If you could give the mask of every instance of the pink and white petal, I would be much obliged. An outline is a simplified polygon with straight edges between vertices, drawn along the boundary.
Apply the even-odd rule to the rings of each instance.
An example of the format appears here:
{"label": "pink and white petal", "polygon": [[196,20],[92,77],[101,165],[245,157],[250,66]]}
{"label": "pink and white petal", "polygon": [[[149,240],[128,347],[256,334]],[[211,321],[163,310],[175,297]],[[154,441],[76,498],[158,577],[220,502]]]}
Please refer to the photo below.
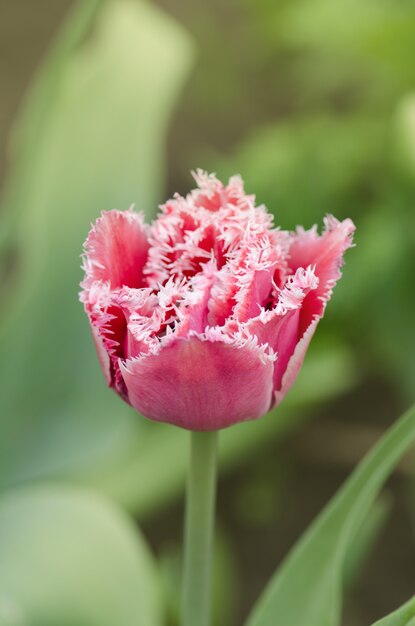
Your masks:
{"label": "pink and white petal", "polygon": [[190,332],[197,333],[203,333],[208,324],[208,304],[215,275],[215,263],[205,265],[204,272],[195,276],[191,283],[191,289],[186,292],[183,297],[180,309],[180,317],[175,329],[175,335],[182,338],[188,336]]}
{"label": "pink and white petal", "polygon": [[89,290],[83,292],[81,298],[84,303],[85,310],[88,316],[97,353],[107,384],[118,392],[124,399],[126,394],[124,382],[121,377],[118,361],[123,354],[127,322],[123,311],[118,302],[119,293],[111,291],[108,284],[97,282],[92,284]]}
{"label": "pink and white petal", "polygon": [[82,285],[83,289],[88,289],[91,284],[96,281],[109,282],[112,289],[120,288],[124,286],[135,288],[143,286],[143,269],[147,259],[149,246],[146,227],[144,223],[142,215],[131,210],[125,211],[112,210],[103,212],[93,226],[84,245],[84,268],[86,277]]}
{"label": "pink and white petal", "polygon": [[245,194],[243,182],[240,176],[232,176],[226,186],[218,180],[214,174],[208,174],[199,168],[196,172],[192,172],[194,178],[199,188],[189,194],[188,199],[197,207],[202,207],[207,210],[214,212],[231,205],[244,207],[254,202],[254,196],[248,196]]}
{"label": "pink and white petal", "polygon": [[259,343],[263,345],[268,345],[271,350],[277,355],[274,365],[273,383],[274,389],[280,389],[282,379],[287,368],[290,360],[300,339],[299,331],[300,321],[300,308],[288,311],[284,314],[279,314],[275,311],[266,312],[264,317],[260,316],[249,322],[246,326],[249,333],[257,337]]}
{"label": "pink and white petal", "polygon": [[124,351],[120,356],[125,359],[137,356],[150,350],[153,341],[152,337],[157,334],[160,330],[165,317],[165,313],[160,305],[158,295],[148,288],[135,289],[123,288],[120,292],[118,298],[118,303],[124,314],[127,328],[124,343]]}
{"label": "pink and white petal", "polygon": [[105,379],[108,386],[111,387],[113,380],[113,371],[110,357],[103,338],[100,331],[99,327],[90,321],[91,330],[96,350],[101,368],[104,374]]}
{"label": "pink and white petal", "polygon": [[303,325],[305,330],[314,315],[323,315],[325,304],[330,298],[334,286],[341,275],[340,269],[343,264],[343,257],[346,250],[352,246],[352,240],[355,226],[351,220],[347,219],[341,222],[332,216],[327,216],[324,221],[325,229],[321,237],[317,233],[315,227],[308,231],[299,228],[292,238],[289,253],[289,262],[290,268],[294,272],[300,267],[315,266],[315,273],[319,280],[319,287],[307,297],[307,307],[309,314],[307,322]]}
{"label": "pink and white petal", "polygon": [[90,316],[90,323],[95,346],[103,373],[108,386],[115,389],[121,397],[126,398],[126,391],[124,383],[120,373],[119,360],[123,347],[125,332],[123,329],[125,325],[125,321],[120,310],[114,308],[109,312],[104,314],[106,319],[105,323],[101,322],[97,316]]}
{"label": "pink and white petal", "polygon": [[305,269],[301,267],[296,270],[295,274],[288,279],[284,288],[279,293],[279,299],[274,309],[262,312],[259,316],[247,322],[246,327],[248,332],[256,336],[261,344],[267,344],[277,355],[274,370],[274,389],[279,390],[290,360],[294,353],[297,345],[300,341],[304,333],[301,324],[303,317],[303,307],[309,295],[318,289],[319,281],[311,267]]}
{"label": "pink and white petal", "polygon": [[121,372],[127,388],[129,402],[140,413],[153,420],[171,423],[189,430],[208,431],[221,429],[241,421],[259,418],[269,410],[272,399],[273,381],[273,363],[269,360],[264,360],[257,349],[238,347],[234,344],[193,337],[189,339],[173,339],[160,348],[157,354],[121,362]]}
{"label": "pink and white petal", "polygon": [[207,307],[208,307],[207,324],[212,327],[224,325],[226,321],[231,315],[236,303],[235,298],[237,290],[237,286],[235,274],[232,270],[232,266],[229,264],[223,267],[214,274],[211,292]]}
{"label": "pink and white petal", "polygon": [[239,280],[239,288],[236,294],[236,303],[233,313],[234,318],[242,322],[246,321],[257,316],[269,297],[273,283],[273,274],[278,264],[275,263],[268,268],[260,270],[249,270],[243,277],[243,281]]}
{"label": "pink and white petal", "polygon": [[303,362],[306,353],[319,321],[323,314],[325,305],[331,295],[333,287],[341,276],[340,269],[343,263],[344,252],[352,245],[352,239],[355,228],[353,223],[349,218],[341,222],[329,215],[325,220],[325,231],[320,238],[317,234],[315,228],[307,232],[300,230],[294,238],[290,251],[290,264],[293,270],[310,265],[315,266],[315,273],[319,280],[317,288],[310,291],[306,296],[301,307],[298,332],[299,340],[283,374],[279,385],[276,377],[275,395],[275,404],[279,404],[295,381]]}

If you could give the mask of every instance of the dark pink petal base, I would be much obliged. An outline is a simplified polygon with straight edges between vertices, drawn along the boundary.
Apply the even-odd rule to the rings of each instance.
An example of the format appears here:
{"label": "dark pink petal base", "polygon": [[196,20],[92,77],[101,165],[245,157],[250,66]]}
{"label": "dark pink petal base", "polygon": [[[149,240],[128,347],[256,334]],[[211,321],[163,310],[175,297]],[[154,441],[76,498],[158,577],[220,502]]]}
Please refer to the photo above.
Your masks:
{"label": "dark pink petal base", "polygon": [[238,422],[259,417],[269,410],[273,386],[273,368],[272,361],[268,359],[261,359],[256,350],[248,348],[238,349],[231,343],[219,340],[212,341],[205,337],[192,337],[188,339],[179,338],[169,342],[165,346],[158,354],[130,359],[121,365],[122,374],[129,393],[129,400],[134,408],[145,416],[158,421],[168,422],[192,430],[216,430]]}

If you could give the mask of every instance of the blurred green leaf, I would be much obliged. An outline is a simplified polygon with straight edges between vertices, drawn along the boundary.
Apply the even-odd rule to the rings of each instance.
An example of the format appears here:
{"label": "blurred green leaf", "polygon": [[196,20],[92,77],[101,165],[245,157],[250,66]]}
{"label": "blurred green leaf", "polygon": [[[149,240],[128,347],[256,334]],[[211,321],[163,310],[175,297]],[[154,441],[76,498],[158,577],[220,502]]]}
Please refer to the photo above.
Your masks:
{"label": "blurred green leaf", "polygon": [[413,270],[415,259],[414,214],[409,201],[402,199],[397,191],[396,196],[388,199],[373,212],[362,216],[359,221],[356,236],[356,248],[350,257],[341,289],[332,304],[339,325],[344,324],[348,334],[353,337],[357,349],[361,354],[364,343],[367,364],[374,372],[379,371],[396,385],[406,402],[414,402],[415,363],[413,347],[415,340],[415,326],[413,322],[413,312],[415,304],[415,296],[413,288]]}
{"label": "blurred green leaf", "polygon": [[373,624],[372,626],[415,626],[415,597],[407,603],[401,607],[396,611],[388,616],[385,617]]}
{"label": "blurred green leaf", "polygon": [[[354,111],[358,108],[374,111],[390,111],[397,98],[413,87],[412,59],[415,51],[413,32],[415,21],[415,7],[412,1],[392,2],[345,0],[282,0],[277,3],[270,0],[244,0],[250,7],[257,26],[261,51],[265,48],[272,77],[278,78],[268,86],[278,97],[277,104],[284,103],[289,106],[288,113],[315,110],[316,105],[324,108],[341,112]],[[283,92],[278,90],[278,84],[283,86]]]}
{"label": "blurred green leaf", "polygon": [[[192,49],[187,35],[165,14],[146,2],[137,0],[106,0],[97,15],[89,37],[85,36],[91,20],[83,20],[83,27],[79,30],[79,20],[87,5],[80,3],[70,23],[77,28],[73,43],[85,35],[80,46],[70,46],[60,63],[48,62],[49,77],[42,74],[43,93],[37,89],[32,122],[38,126],[37,142],[31,134],[23,146],[30,124],[30,110],[25,112],[15,168],[20,175],[12,177],[13,185],[19,187],[19,193],[8,193],[4,201],[15,198],[17,203],[9,208],[9,215],[19,212],[20,296],[12,308],[0,332],[0,395],[2,404],[0,427],[0,483],[4,485],[48,474],[79,473],[123,453],[143,424],[105,386],[94,351],[87,320],[78,301],[78,286],[81,276],[79,255],[91,221],[97,217],[101,209],[126,208],[134,202],[151,217],[162,194],[163,168],[166,131],[170,114],[191,63]],[[39,126],[40,103],[45,107]],[[25,167],[19,167],[19,158],[25,159]],[[68,39],[68,28],[61,36]]]}
{"label": "blurred green leaf", "polygon": [[8,626],[161,626],[161,608],[159,582],[153,561],[142,536],[129,520],[110,503],[91,492],[70,489],[44,487],[11,491],[4,495],[0,504],[0,625]]}
{"label": "blurred green leaf", "polygon": [[[329,62],[330,57],[338,69],[354,66],[354,73],[356,77],[366,78],[367,82],[378,81],[375,89],[381,92],[384,98],[388,92],[395,95],[414,83],[410,60],[415,52],[415,42],[413,36],[415,21],[415,8],[412,2],[405,2],[393,5],[372,0],[367,0],[363,3],[358,0],[338,0],[334,3],[329,0],[300,0],[289,5],[279,27],[280,38],[286,43],[299,45],[307,49],[309,54],[314,53],[319,59],[324,55]],[[369,85],[361,85],[366,91]],[[339,73],[340,78],[344,78],[343,72]],[[342,60],[347,62],[342,67]]]}
{"label": "blurred green leaf", "polygon": [[415,406],[395,424],[356,469],[343,487],[296,546],[289,557],[275,575],[256,606],[247,622],[247,626],[274,626],[276,617],[285,626],[336,626],[340,624],[342,579],[346,555],[380,489],[398,462],[415,441]]}
{"label": "blurred green leaf", "polygon": [[[398,5],[392,6],[387,2],[381,3],[376,0],[368,0],[364,3],[354,0],[337,0],[336,4],[329,0],[298,0],[287,5],[284,35],[289,41],[294,39],[306,43],[310,43],[324,48],[328,46],[335,50],[345,51],[349,54],[363,49],[385,55],[388,53],[396,55],[397,50],[387,49],[379,50],[377,44],[381,42],[385,43],[389,41],[388,36],[393,40],[392,33],[399,32],[401,37],[406,36],[408,46],[415,46],[411,34],[411,26],[415,17],[415,6],[410,2],[403,2]],[[357,22],[347,19],[352,11],[358,18]],[[403,46],[401,41],[401,50],[408,52],[407,47]],[[319,20],[315,19],[318,15]]]}
{"label": "blurred green leaf", "polygon": [[415,181],[415,93],[411,92],[400,102],[397,108],[396,116],[397,154],[399,162],[403,170],[408,174],[413,184]]}
{"label": "blurred green leaf", "polygon": [[18,226],[18,221],[27,203],[26,191],[31,175],[36,176],[36,168],[33,168],[33,155],[38,152],[48,125],[49,120],[50,106],[57,96],[65,67],[70,57],[86,37],[96,15],[104,0],[79,0],[76,9],[70,13],[61,28],[59,35],[52,44],[47,56],[37,73],[36,79],[24,102],[20,112],[18,122],[12,130],[9,145],[9,156],[14,158],[13,168],[6,182],[3,193],[2,210],[0,214],[1,225],[0,234],[0,253],[4,244],[14,235],[14,231]]}
{"label": "blurred green leaf", "polygon": [[310,226],[315,222],[321,223],[321,217],[326,213],[334,213],[338,218],[358,214],[362,189],[370,187],[375,181],[379,185],[377,175],[384,158],[382,151],[385,131],[384,122],[380,117],[357,115],[347,117],[321,114],[308,118],[304,117],[256,129],[236,150],[234,156],[226,161],[219,170],[227,176],[239,171],[244,174],[247,189],[255,191],[258,201],[263,202],[276,217],[276,223],[284,228],[292,229],[299,224]]}
{"label": "blurred green leaf", "polygon": [[381,496],[370,509],[358,534],[349,548],[344,565],[344,572],[343,576],[346,595],[350,588],[352,588],[367,560],[372,552],[379,537],[385,526],[392,508],[392,502],[390,497],[386,493]]}

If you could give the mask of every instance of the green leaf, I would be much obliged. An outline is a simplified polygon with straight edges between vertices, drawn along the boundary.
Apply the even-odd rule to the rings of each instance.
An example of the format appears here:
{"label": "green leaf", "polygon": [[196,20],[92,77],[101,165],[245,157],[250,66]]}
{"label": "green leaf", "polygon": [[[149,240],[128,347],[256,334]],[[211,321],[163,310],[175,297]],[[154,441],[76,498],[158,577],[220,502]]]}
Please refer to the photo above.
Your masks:
{"label": "green leaf", "polygon": [[384,482],[389,476],[400,459],[415,441],[415,408],[411,408],[392,428],[359,465],[340,491],[326,508],[302,539],[273,578],[248,619],[247,626],[275,626],[276,620],[285,626],[339,626],[341,614],[341,599],[342,577],[346,556],[367,514]]}
{"label": "green leaf", "polygon": [[32,174],[36,177],[36,168],[32,171],[33,163],[33,155],[38,151],[48,124],[50,111],[59,89],[65,66],[71,56],[86,36],[101,5],[104,0],[79,0],[76,9],[69,14],[62,27],[41,67],[38,69],[36,79],[23,104],[18,121],[13,130],[9,147],[10,157],[15,157],[12,170],[6,182],[0,217],[2,227],[0,231],[0,253],[5,244],[13,235],[26,202],[26,185],[21,183],[28,180]]}
{"label": "green leaf", "polygon": [[391,614],[385,617],[378,621],[371,626],[415,626],[415,596],[407,603]]}
{"label": "green leaf", "polygon": [[0,625],[5,626],[113,626],[161,626],[160,590],[154,563],[142,536],[129,519],[111,504],[94,493],[66,488],[43,487],[12,491],[3,496],[0,506]]}
{"label": "green leaf", "polygon": [[349,550],[344,564],[343,573],[344,587],[346,595],[353,586],[366,562],[373,550],[380,535],[383,530],[392,506],[391,498],[387,497],[387,494],[382,494],[370,509],[358,534],[355,538]]}
{"label": "green leaf", "polygon": [[[18,240],[20,279],[19,295],[0,331],[0,393],[2,408],[0,422],[0,482],[3,486],[46,475],[80,474],[123,454],[144,424],[105,385],[94,350],[88,323],[78,299],[81,249],[91,222],[103,209],[126,208],[134,203],[151,217],[162,194],[166,129],[172,109],[189,68],[193,49],[185,32],[159,9],[138,0],[107,0],[97,13],[88,37],[91,19],[80,18],[89,2],[79,5],[70,22],[77,30],[69,45],[55,46],[54,50],[65,48],[58,62],[48,62],[49,80],[41,73],[43,91],[37,87],[32,112],[37,133],[30,133],[30,110],[26,110],[18,141],[14,176],[4,202],[10,202],[9,215],[19,214]],[[39,101],[46,108],[41,116]],[[62,36],[68,41],[68,26]]]}
{"label": "green leaf", "polygon": [[395,118],[396,140],[396,149],[398,162],[403,171],[409,176],[413,184],[415,180],[415,92],[410,92],[398,105]]}

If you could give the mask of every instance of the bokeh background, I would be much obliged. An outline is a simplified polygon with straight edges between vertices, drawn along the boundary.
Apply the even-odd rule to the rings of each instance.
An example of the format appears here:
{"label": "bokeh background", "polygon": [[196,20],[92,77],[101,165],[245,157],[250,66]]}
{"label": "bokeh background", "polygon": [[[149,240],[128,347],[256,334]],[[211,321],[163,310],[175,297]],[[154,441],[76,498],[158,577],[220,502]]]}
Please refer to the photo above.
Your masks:
{"label": "bokeh background", "polygon": [[[161,580],[169,625],[177,624],[183,496],[188,433],[142,420],[106,389],[78,297],[81,247],[89,226],[102,209],[138,207],[152,220],[160,203],[175,191],[186,193],[193,184],[189,170],[201,167],[224,178],[240,172],[248,190],[267,206],[283,229],[321,224],[324,213],[353,218],[357,226],[356,247],[348,252],[344,271],[295,387],[279,410],[254,424],[241,425],[221,434],[215,588],[216,626],[239,625],[280,561],[378,436],[415,400],[415,4],[413,0],[141,0],[35,0],[0,0],[0,258],[0,624],[113,626],[127,608],[127,587],[140,580],[142,599],[154,613],[144,624],[158,623],[154,578]],[[344,626],[365,626],[399,605],[415,592],[415,518],[412,461],[407,458],[389,484],[351,554],[346,579]],[[112,598],[103,598],[105,570],[122,571]],[[146,546],[133,544],[131,518],[159,560],[157,571]],[[131,551],[144,551],[142,571],[125,568]],[[82,547],[72,545],[74,536],[82,538]],[[92,596],[102,608],[88,607]]]}

